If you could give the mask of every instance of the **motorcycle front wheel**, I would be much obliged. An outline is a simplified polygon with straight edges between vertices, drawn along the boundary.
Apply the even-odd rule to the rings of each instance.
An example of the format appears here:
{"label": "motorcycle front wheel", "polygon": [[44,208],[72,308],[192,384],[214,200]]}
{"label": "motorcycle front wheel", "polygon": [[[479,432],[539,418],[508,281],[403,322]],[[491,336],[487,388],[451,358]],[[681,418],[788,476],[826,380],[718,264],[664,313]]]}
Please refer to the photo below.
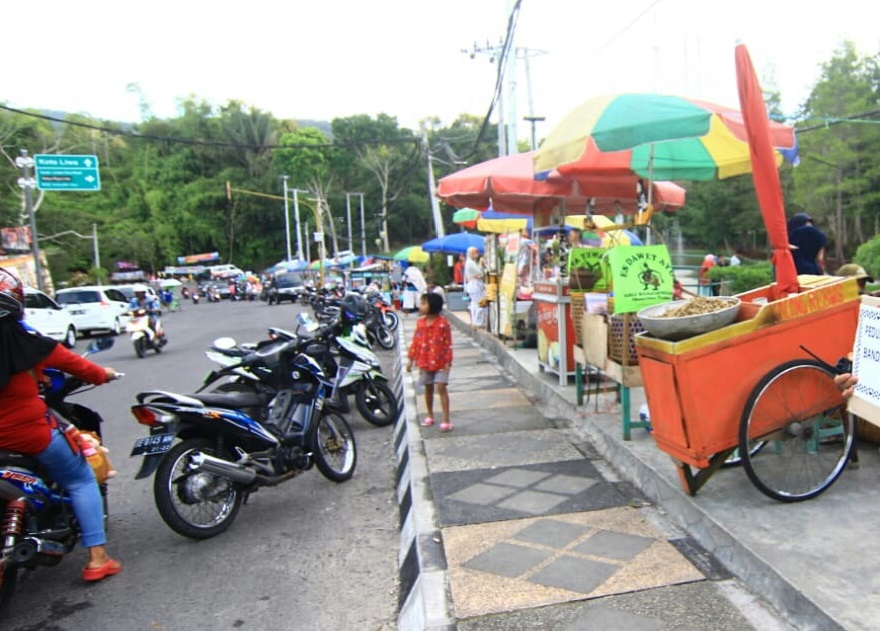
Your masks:
{"label": "motorcycle front wheel", "polygon": [[386,383],[379,381],[363,380],[358,383],[355,395],[357,408],[363,418],[373,425],[380,426],[386,426],[392,424],[398,416],[398,402],[391,389]]}
{"label": "motorcycle front wheel", "polygon": [[135,341],[134,346],[136,354],[138,358],[143,358],[146,353],[146,346],[145,341],[143,337],[142,337]]}
{"label": "motorcycle front wheel", "polygon": [[383,325],[380,325],[375,328],[374,332],[378,345],[385,350],[390,350],[394,348],[395,338],[391,331]]}
{"label": "motorcycle front wheel", "polygon": [[325,412],[311,429],[308,444],[314,455],[315,463],[319,471],[328,479],[335,482],[342,482],[350,479],[353,475],[356,466],[357,458],[356,444],[352,430],[343,417],[333,412]]}
{"label": "motorcycle front wheel", "polygon": [[228,479],[205,472],[190,472],[187,466],[188,456],[197,450],[219,458],[230,458],[227,454],[218,453],[212,441],[205,439],[189,439],[176,444],[162,459],[155,474],[154,487],[154,498],[161,517],[170,528],[182,536],[194,539],[207,539],[222,533],[232,524],[241,506],[242,492]]}

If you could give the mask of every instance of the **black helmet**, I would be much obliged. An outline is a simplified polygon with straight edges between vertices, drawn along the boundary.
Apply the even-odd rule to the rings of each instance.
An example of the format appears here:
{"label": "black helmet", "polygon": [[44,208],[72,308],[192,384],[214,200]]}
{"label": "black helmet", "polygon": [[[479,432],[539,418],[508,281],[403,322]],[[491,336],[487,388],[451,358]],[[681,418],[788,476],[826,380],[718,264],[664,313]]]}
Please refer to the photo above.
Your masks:
{"label": "black helmet", "polygon": [[21,281],[14,275],[4,268],[0,268],[0,320],[14,319],[19,320],[23,317],[25,300],[23,287]]}
{"label": "black helmet", "polygon": [[351,319],[362,320],[367,314],[368,308],[368,304],[365,298],[361,295],[357,293],[349,293],[341,299],[341,310],[343,313],[348,312],[347,316]]}

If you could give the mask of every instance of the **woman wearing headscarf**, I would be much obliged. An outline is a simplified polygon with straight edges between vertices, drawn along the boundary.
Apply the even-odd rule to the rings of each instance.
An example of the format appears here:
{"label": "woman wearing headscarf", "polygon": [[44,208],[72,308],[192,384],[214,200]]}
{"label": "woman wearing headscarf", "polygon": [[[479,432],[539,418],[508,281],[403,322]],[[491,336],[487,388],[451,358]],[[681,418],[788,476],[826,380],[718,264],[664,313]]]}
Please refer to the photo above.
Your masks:
{"label": "woman wearing headscarf", "polygon": [[49,475],[68,492],[81,532],[82,543],[88,550],[89,560],[82,573],[84,581],[95,581],[121,572],[121,565],[110,557],[105,548],[106,541],[102,499],[93,471],[83,455],[68,439],[59,427],[57,419],[40,396],[39,389],[43,369],[50,366],[71,374],[89,383],[102,384],[119,376],[114,369],[102,367],[75,354],[56,341],[27,331],[20,322],[24,314],[24,292],[21,282],[7,270],[0,268],[0,448],[33,456],[41,463]]}
{"label": "woman wearing headscarf", "polygon": [[469,309],[472,327],[475,328],[484,326],[487,307],[481,306],[481,302],[485,299],[485,278],[483,268],[479,262],[479,252],[476,247],[470,247],[467,251],[467,259],[464,272],[465,282],[465,290],[469,298]]}

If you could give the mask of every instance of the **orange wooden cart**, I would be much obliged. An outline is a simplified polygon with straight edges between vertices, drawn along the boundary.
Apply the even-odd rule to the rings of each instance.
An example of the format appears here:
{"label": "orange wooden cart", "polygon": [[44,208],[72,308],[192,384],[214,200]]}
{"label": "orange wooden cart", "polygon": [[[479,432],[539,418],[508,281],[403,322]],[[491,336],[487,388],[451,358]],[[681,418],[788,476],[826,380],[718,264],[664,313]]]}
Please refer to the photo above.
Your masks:
{"label": "orange wooden cart", "polygon": [[775,289],[772,285],[737,295],[742,301],[736,322],[726,327],[680,341],[666,341],[642,332],[636,336],[636,349],[651,416],[652,434],[659,448],[675,460],[683,488],[692,495],[733,455],[740,457],[753,484],[767,495],[783,502],[813,498],[830,486],[844,468],[852,450],[854,422],[833,379],[836,373],[832,365],[852,351],[858,317],[859,294],[855,280],[835,277],[800,276],[800,292],[772,301]]}

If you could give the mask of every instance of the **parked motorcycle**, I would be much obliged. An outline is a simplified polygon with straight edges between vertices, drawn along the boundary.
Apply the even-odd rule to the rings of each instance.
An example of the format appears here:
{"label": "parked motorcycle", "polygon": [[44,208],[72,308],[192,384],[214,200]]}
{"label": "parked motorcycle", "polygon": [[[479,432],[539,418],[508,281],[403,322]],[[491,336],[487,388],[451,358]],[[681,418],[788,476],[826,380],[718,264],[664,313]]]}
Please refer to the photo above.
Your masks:
{"label": "parked motorcycle", "polygon": [[399,317],[392,305],[386,301],[383,295],[377,291],[369,291],[364,295],[368,302],[381,313],[381,321],[391,332],[396,331],[399,325]]}
{"label": "parked motorcycle", "polygon": [[126,332],[130,334],[130,338],[138,358],[143,358],[148,350],[153,350],[159,354],[167,343],[167,337],[162,329],[160,316],[155,316],[155,331],[150,325],[150,314],[146,308],[132,309],[128,314],[129,319],[126,325]]}
{"label": "parked motorcycle", "polygon": [[[357,409],[364,419],[375,426],[388,426],[397,419],[399,412],[399,403],[388,383],[388,379],[382,371],[379,359],[369,348],[363,325],[346,323],[344,318],[330,325],[320,327],[303,312],[297,315],[297,331],[292,333],[274,327],[269,330],[270,339],[282,338],[293,341],[308,341],[309,354],[317,360],[333,383],[333,389],[325,405],[342,414],[348,414],[351,410],[349,395],[354,395]],[[211,360],[225,367],[234,366],[249,349],[237,345],[234,339],[226,337],[216,339],[206,354]],[[261,379],[244,367],[238,366],[233,368],[234,376],[232,380],[237,386],[221,384],[222,389],[243,390],[253,389]]]}
{"label": "parked motorcycle", "polygon": [[[223,533],[235,519],[243,501],[258,488],[283,483],[315,465],[324,476],[337,483],[350,479],[354,473],[357,457],[355,438],[345,418],[325,407],[325,398],[333,387],[320,366],[308,353],[307,343],[278,338],[244,354],[238,363],[210,373],[196,394],[180,394],[164,391],[140,392],[131,412],[140,423],[150,428],[150,435],[136,441],[130,455],[145,457],[135,479],[144,479],[155,472],[154,496],[158,512],[169,527],[180,535],[202,540]],[[261,386],[248,391],[201,392],[234,372],[239,366],[257,375]]]}
{"label": "parked motorcycle", "polygon": [[[0,451],[0,502],[3,511],[2,532],[2,553],[0,557],[0,607],[7,604],[16,587],[21,569],[31,571],[37,568],[56,565],[72,550],[80,539],[79,527],[73,512],[69,495],[55,482],[48,477],[37,459],[17,452]],[[97,412],[83,405],[66,401],[66,397],[95,387],[77,378],[52,369],[45,369],[44,374],[49,385],[42,388],[43,395],[48,406],[81,429],[94,432],[100,436],[102,419]],[[113,344],[112,337],[93,339],[84,356],[110,348]],[[106,485],[101,485],[105,514],[107,514]]]}

